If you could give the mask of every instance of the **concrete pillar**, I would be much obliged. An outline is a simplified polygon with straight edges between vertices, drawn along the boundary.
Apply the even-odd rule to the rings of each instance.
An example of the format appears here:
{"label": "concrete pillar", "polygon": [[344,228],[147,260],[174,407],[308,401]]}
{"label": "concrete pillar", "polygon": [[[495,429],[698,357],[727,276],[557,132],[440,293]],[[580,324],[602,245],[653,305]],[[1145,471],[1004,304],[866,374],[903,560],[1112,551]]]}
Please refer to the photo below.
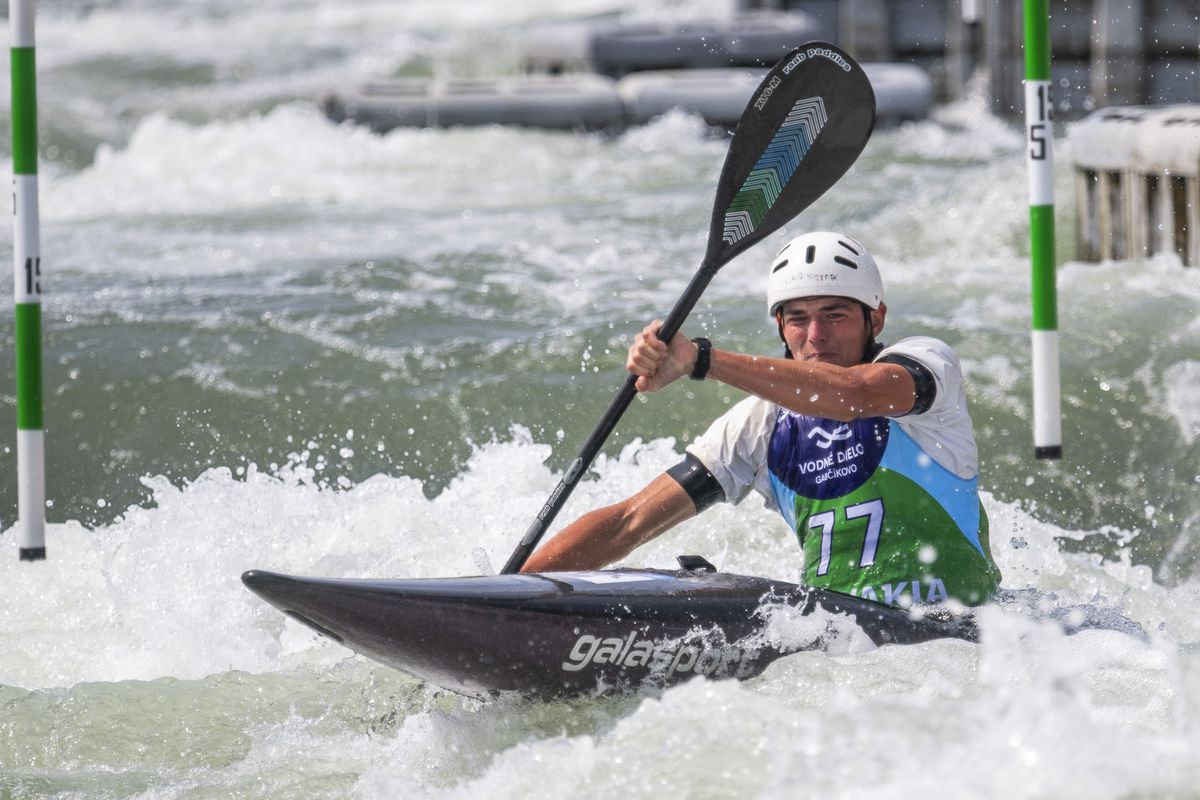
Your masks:
{"label": "concrete pillar", "polygon": [[1115,232],[1114,227],[1112,173],[1105,171],[1100,171],[1098,177],[1098,228],[1099,250],[1100,259],[1104,261],[1115,260]]}
{"label": "concrete pillar", "polygon": [[1013,0],[980,0],[983,14],[984,36],[984,61],[990,73],[990,85],[993,111],[1000,116],[1009,117],[1022,114],[1024,100],[1023,89],[1024,69],[1022,4]]}
{"label": "concrete pillar", "polygon": [[1126,174],[1126,211],[1128,238],[1128,251],[1130,258],[1143,259],[1149,253],[1148,237],[1149,233],[1147,191],[1147,179],[1130,168]]}
{"label": "concrete pillar", "polygon": [[890,28],[890,17],[886,0],[842,0],[838,10],[841,46],[849,53],[861,62],[888,61],[892,56]]}
{"label": "concrete pillar", "polygon": [[1091,64],[1091,91],[1099,104],[1104,106],[1137,105],[1145,103],[1144,54],[1144,36],[1143,27],[1146,23],[1143,0],[1093,0],[1093,34]]}
{"label": "concrete pillar", "polygon": [[983,0],[951,0],[947,3],[945,28],[946,50],[946,91],[950,98],[960,97],[965,91],[972,76],[984,57],[983,42]]}
{"label": "concrete pillar", "polygon": [[1186,194],[1186,229],[1187,237],[1184,263],[1190,266],[1200,267],[1200,176],[1190,176],[1185,178]]}
{"label": "concrete pillar", "polygon": [[1173,190],[1173,181],[1171,175],[1161,175],[1158,179],[1158,204],[1160,211],[1160,220],[1158,232],[1158,240],[1155,244],[1154,252],[1163,252],[1168,253],[1175,252],[1177,221]]}
{"label": "concrete pillar", "polygon": [[1075,169],[1074,174],[1074,183],[1076,203],[1076,245],[1077,257],[1084,261],[1099,261],[1097,235],[1095,228],[1096,215],[1095,198],[1095,188],[1091,173],[1086,170]]}

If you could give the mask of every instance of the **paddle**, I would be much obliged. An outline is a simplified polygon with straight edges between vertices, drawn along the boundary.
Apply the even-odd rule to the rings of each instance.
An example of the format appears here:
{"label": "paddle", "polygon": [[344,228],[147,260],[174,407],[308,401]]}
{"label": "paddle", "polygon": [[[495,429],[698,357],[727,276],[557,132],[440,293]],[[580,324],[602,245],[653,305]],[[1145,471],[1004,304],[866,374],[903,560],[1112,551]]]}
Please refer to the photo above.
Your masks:
{"label": "paddle", "polygon": [[[873,90],[861,67],[840,49],[822,42],[811,42],[789,53],[769,71],[754,93],[735,130],[719,180],[705,256],[700,267],[662,325],[658,336],[667,342],[676,334],[717,271],[733,258],[785,224],[824,193],[849,169],[865,146],[874,125],[875,101]],[[502,570],[505,575],[519,571],[636,395],[635,377],[630,374]]]}

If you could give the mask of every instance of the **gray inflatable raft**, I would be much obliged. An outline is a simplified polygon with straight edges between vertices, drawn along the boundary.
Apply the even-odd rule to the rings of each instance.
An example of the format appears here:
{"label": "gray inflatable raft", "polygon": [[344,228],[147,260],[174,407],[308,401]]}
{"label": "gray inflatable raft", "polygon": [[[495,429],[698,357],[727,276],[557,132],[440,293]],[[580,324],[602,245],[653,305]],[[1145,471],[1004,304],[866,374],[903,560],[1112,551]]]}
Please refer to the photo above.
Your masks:
{"label": "gray inflatable raft", "polygon": [[[598,75],[529,76],[487,80],[442,81],[411,79],[372,82],[348,90],[329,93],[320,102],[325,113],[335,122],[352,121],[382,133],[397,127],[436,127],[500,125],[591,131],[645,123],[675,108],[700,115],[710,126],[731,127],[738,122],[765,70],[725,67],[721,69],[661,70],[633,73],[617,81]],[[879,125],[926,118],[933,101],[932,80],[921,68],[908,64],[880,63],[862,65],[875,92]]]}
{"label": "gray inflatable raft", "polygon": [[[728,68],[720,69],[653,71],[628,74],[617,82],[617,91],[624,105],[627,120],[634,124],[644,123],[673,109],[679,109],[700,115],[709,125],[729,127],[736,124],[764,74],[762,70]],[[889,63],[876,63],[862,65],[875,93],[877,123],[883,124],[926,118],[933,101],[932,79],[923,70],[913,65]]]}
{"label": "gray inflatable raft", "polygon": [[593,75],[516,77],[487,80],[457,80],[445,81],[406,79],[370,82],[348,90],[327,93],[320,101],[321,108],[329,118],[337,122],[352,121],[382,133],[397,127],[445,127],[495,124],[555,129],[594,130],[621,125],[624,120],[624,108],[611,79]]}

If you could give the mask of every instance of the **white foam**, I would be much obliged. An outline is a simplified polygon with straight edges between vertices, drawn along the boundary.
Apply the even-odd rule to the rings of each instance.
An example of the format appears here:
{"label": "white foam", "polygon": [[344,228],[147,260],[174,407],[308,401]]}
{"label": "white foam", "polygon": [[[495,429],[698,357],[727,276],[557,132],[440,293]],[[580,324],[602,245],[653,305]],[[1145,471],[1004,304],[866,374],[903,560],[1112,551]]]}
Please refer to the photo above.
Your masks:
{"label": "white foam", "polygon": [[[49,561],[22,565],[13,557],[0,559],[0,581],[11,588],[0,612],[0,626],[8,643],[0,652],[0,683],[28,687],[67,685],[80,681],[196,677],[231,669],[254,671],[278,669],[291,654],[305,653],[321,662],[346,656],[254,598],[239,582],[240,572],[251,568],[340,577],[403,577],[472,574],[475,548],[482,548],[492,563],[502,563],[558,478],[543,465],[550,451],[519,427],[511,440],[479,446],[464,471],[438,496],[427,500],[417,480],[379,475],[343,491],[331,489],[339,476],[318,474],[302,451],[272,476],[252,468],[240,479],[227,469],[211,469],[181,488],[164,478],[147,479],[154,505],[130,509],[115,523],[90,531],[73,522],[48,526]],[[995,553],[1009,587],[1055,592],[1063,603],[1099,602],[1122,610],[1152,632],[1164,631],[1177,641],[1200,641],[1200,625],[1190,611],[1197,587],[1191,583],[1170,590],[1154,582],[1148,568],[1062,551],[1055,540],[1070,533],[1038,521],[1018,508],[985,496]],[[774,514],[752,501],[737,508],[721,506],[631,555],[629,564],[672,568],[677,553],[700,553],[729,571],[795,580],[799,558],[793,538]],[[672,439],[649,443],[633,442],[615,459],[600,459],[594,478],[584,479],[558,525],[578,514],[630,494],[679,457]]]}
{"label": "white foam", "polygon": [[[1182,790],[1196,771],[1195,751],[1200,735],[1188,719],[1200,696],[1176,681],[1186,657],[1167,643],[1145,644],[1115,634],[1087,633],[1067,638],[1053,628],[998,613],[986,620],[985,643],[941,642],[837,656],[812,651],[780,660],[761,678],[745,684],[699,680],[608,710],[588,705],[543,707],[537,715],[497,705],[467,714],[435,714],[410,719],[383,758],[364,771],[356,787],[366,796],[473,797],[570,796],[574,797],[647,796],[663,794],[792,798],[798,785],[818,796],[847,797],[946,793],[952,796],[1121,796],[1129,792]],[[458,781],[444,781],[463,752],[472,758]]]}
{"label": "white foam", "polygon": [[214,63],[231,69],[236,65],[282,58],[290,62],[289,51],[301,50],[305,52],[344,49],[364,54],[383,53],[385,45],[406,41],[406,32],[415,31],[430,38],[443,38],[474,31],[502,31],[542,17],[584,15],[635,6],[627,0],[527,0],[517,3],[496,3],[489,0],[460,0],[451,4],[434,0],[411,0],[402,4],[372,0],[350,4],[327,0],[269,0],[250,7],[231,3],[225,14],[217,7],[198,14],[197,4],[143,4],[143,8],[123,6],[86,9],[49,10],[39,15],[39,63],[49,67],[113,57],[135,59],[155,56],[185,63]]}
{"label": "white foam", "polygon": [[1172,365],[1163,372],[1163,382],[1165,386],[1165,404],[1178,423],[1181,437],[1186,444],[1192,445],[1200,434],[1200,360],[1185,360]]}
{"label": "white foam", "polygon": [[[190,124],[160,113],[141,120],[123,148],[101,147],[91,167],[46,184],[43,204],[48,219],[84,219],[100,216],[197,214],[244,209],[288,208],[299,203],[396,209],[432,214],[448,213],[457,225],[483,209],[544,207],[548,211],[568,200],[611,200],[615,189],[655,189],[655,183],[697,179],[694,156],[705,154],[719,160],[725,143],[708,138],[692,118],[673,114],[613,141],[597,137],[496,127],[448,130],[400,129],[381,137],[355,125],[333,125],[309,103],[293,103],[237,120]],[[529,154],[518,164],[495,156],[512,150]]]}

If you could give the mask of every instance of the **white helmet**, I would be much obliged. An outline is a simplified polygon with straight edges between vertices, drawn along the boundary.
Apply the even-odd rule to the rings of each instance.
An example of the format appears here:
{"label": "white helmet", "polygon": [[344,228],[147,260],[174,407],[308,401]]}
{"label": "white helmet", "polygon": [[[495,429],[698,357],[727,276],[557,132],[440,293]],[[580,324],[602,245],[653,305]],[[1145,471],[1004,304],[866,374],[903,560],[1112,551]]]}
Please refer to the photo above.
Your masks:
{"label": "white helmet", "polygon": [[835,232],[811,232],[792,239],[774,259],[768,283],[767,299],[768,313],[773,317],[780,305],[789,300],[806,297],[827,296],[845,297],[861,302],[873,311],[883,303],[883,286],[876,262],[867,249],[853,238]]}

